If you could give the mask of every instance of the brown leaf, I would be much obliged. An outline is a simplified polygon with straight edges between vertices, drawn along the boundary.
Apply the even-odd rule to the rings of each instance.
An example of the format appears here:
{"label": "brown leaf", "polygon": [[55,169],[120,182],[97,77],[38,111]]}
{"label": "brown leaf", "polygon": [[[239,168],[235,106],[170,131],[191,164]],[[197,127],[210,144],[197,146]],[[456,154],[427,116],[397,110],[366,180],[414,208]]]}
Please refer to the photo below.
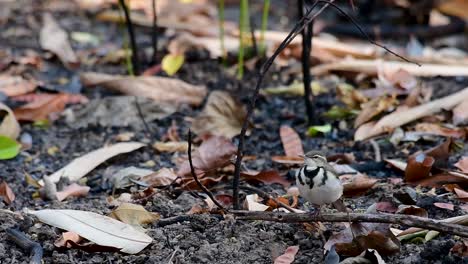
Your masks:
{"label": "brown leaf", "polygon": [[239,134],[241,130],[246,114],[245,108],[234,98],[229,93],[222,91],[213,91],[209,96],[206,104],[202,112],[196,117],[192,123],[192,130],[199,135],[208,134],[227,137],[227,138],[231,138]]}
{"label": "brown leaf", "polygon": [[0,197],[3,197],[4,202],[8,204],[8,205],[12,203],[15,199],[15,195],[9,186],[4,180],[0,185]]}
{"label": "brown leaf", "polygon": [[454,188],[454,192],[456,193],[458,199],[462,200],[463,201],[468,201],[468,192],[458,188]]}
{"label": "brown leaf", "polygon": [[27,80],[20,76],[19,76],[0,75],[0,92],[5,94],[5,95],[10,97],[25,94],[31,92],[35,90],[37,86],[36,82],[31,80]]}
{"label": "brown leaf", "polygon": [[466,185],[468,182],[468,176],[464,175],[461,175],[454,172],[444,172],[446,173],[442,173],[434,175],[418,181],[412,182],[411,183],[411,184],[424,186],[427,187],[441,187],[446,186],[450,184],[462,184]]}
{"label": "brown leaf", "polygon": [[446,209],[452,211],[454,211],[454,205],[451,203],[440,203],[436,202],[435,204],[434,202],[434,206],[438,207],[439,208]]}
{"label": "brown leaf", "polygon": [[332,235],[325,245],[325,249],[329,250],[333,244],[335,246],[336,252],[341,255],[348,256],[356,256],[366,249],[374,249],[384,255],[391,255],[399,252],[400,248],[400,243],[390,230],[388,224],[370,223],[352,223],[350,227],[336,234]]}
{"label": "brown leaf", "polygon": [[181,152],[186,153],[188,149],[188,142],[184,141],[180,141],[178,142],[174,141],[170,141],[166,142],[157,141],[152,145],[154,149],[155,149],[160,152],[170,152],[168,153]]}
{"label": "brown leaf", "polygon": [[453,114],[452,121],[454,125],[466,124],[468,121],[468,101],[463,101],[455,107],[452,111]]}
{"label": "brown leaf", "polygon": [[120,92],[124,94],[150,98],[157,102],[169,102],[177,105],[185,103],[197,106],[203,101],[207,92],[205,86],[198,86],[187,83],[177,79],[163,77],[145,76],[134,77],[130,76],[113,75],[91,72],[81,73],[81,81],[84,86],[89,87],[98,85],[106,88]]}
{"label": "brown leaf", "polygon": [[461,241],[456,242],[454,246],[451,248],[450,253],[458,256],[464,258],[468,257],[468,241],[465,239],[464,239]]}
{"label": "brown leaf", "polygon": [[384,78],[388,81],[393,85],[396,85],[404,89],[410,89],[414,88],[417,84],[417,79],[411,74],[407,71],[403,69],[399,69],[395,71],[384,71]]}
{"label": "brown leaf", "polygon": [[461,158],[458,162],[454,164],[454,166],[461,170],[464,173],[468,173],[468,156],[465,156]]}
{"label": "brown leaf", "polygon": [[370,189],[376,184],[378,180],[374,179],[362,174],[358,174],[356,175],[342,175],[341,174],[340,179],[343,183],[343,195],[347,197],[358,196],[365,193]]}
{"label": "brown leaf", "polygon": [[[414,107],[405,109],[405,110],[396,111],[382,118],[374,124],[363,124],[360,128],[356,130],[354,138],[357,142],[392,130],[396,128],[418,119],[427,116],[437,113],[443,110],[450,110],[460,103],[464,101],[468,100],[468,87],[458,92],[436,100]],[[467,75],[468,73],[468,67],[467,69]]]}
{"label": "brown leaf", "polygon": [[[3,116],[3,120],[0,123],[0,135],[3,135],[8,137],[12,139],[16,139],[18,137],[21,130],[20,126],[13,112],[9,107],[4,104],[0,102],[0,112],[0,116]],[[6,112],[5,116],[1,114],[2,112]]]}
{"label": "brown leaf", "polygon": [[71,241],[77,244],[81,242],[82,240],[82,239],[77,233],[70,231],[66,231],[68,232],[63,232],[60,238],[54,242],[54,244],[55,246],[60,248],[61,247],[71,248],[73,246],[68,242]]}
{"label": "brown leaf", "polygon": [[397,103],[396,96],[382,96],[384,97],[379,97],[372,100],[361,105],[362,110],[356,118],[355,120],[354,127],[356,128],[375,117],[383,112],[389,111],[396,106]]}
{"label": "brown leaf", "polygon": [[440,125],[432,123],[420,123],[416,125],[414,130],[420,132],[424,132],[430,134],[442,136],[447,137],[460,138],[464,138],[465,136],[465,131],[461,129],[444,127]]}
{"label": "brown leaf", "polygon": [[299,246],[289,246],[286,250],[284,254],[279,256],[274,260],[274,264],[289,264],[293,263],[294,260],[297,253],[299,249]]}
{"label": "brown leaf", "polygon": [[[30,103],[33,102],[49,100],[54,98],[58,95],[57,94],[45,93],[31,93],[27,94],[14,96],[11,99],[15,101],[22,102],[26,102]],[[69,104],[79,104],[77,103],[85,104],[89,102],[89,100],[86,96],[79,94],[66,94],[68,95],[67,102]]]}
{"label": "brown leaf", "polygon": [[165,186],[171,184],[177,177],[177,176],[173,170],[174,169],[166,168],[161,168],[161,169],[154,173],[145,176],[140,179],[140,181],[142,181],[148,184],[153,187]]}
{"label": "brown leaf", "polygon": [[398,209],[393,203],[389,202],[379,202],[375,204],[375,208],[378,212],[395,213]]}
{"label": "brown leaf", "polygon": [[127,203],[122,203],[121,205],[109,214],[110,217],[139,228],[143,228],[140,225],[152,223],[160,218],[159,214],[155,213],[148,212],[143,206],[135,204]]}
{"label": "brown leaf", "polygon": [[304,159],[302,157],[294,156],[272,156],[271,158],[273,162],[276,162],[282,164],[291,165],[302,164],[304,163]]}
{"label": "brown leaf", "polygon": [[445,167],[447,166],[447,162],[450,155],[450,152],[452,148],[454,143],[452,139],[453,138],[448,137],[443,143],[425,151],[424,152],[427,156],[431,156],[435,159],[434,166],[441,167]]}
{"label": "brown leaf", "polygon": [[304,155],[304,152],[301,140],[299,136],[295,130],[288,126],[284,125],[283,124],[280,128],[280,136],[286,156],[294,157]]}
{"label": "brown leaf", "polygon": [[253,172],[242,172],[240,177],[248,182],[260,182],[264,184],[270,184],[277,183],[281,184],[285,188],[286,188],[291,184],[286,178],[281,176],[278,171],[272,170],[269,171]]}
{"label": "brown leaf", "polygon": [[[230,140],[224,137],[220,136],[213,136],[203,142],[197,150],[193,153],[192,157],[193,161],[193,165],[198,175],[202,175],[209,171],[217,169],[226,166],[230,160],[236,152],[236,148]],[[181,164],[181,165],[177,173],[178,176],[184,177],[188,176],[191,177],[190,165],[188,159]]]}
{"label": "brown leaf", "polygon": [[[209,187],[214,185],[226,179],[228,175],[222,175],[216,178],[210,177],[204,177],[199,179],[202,185],[206,186],[204,187]],[[182,188],[186,190],[201,190],[191,176],[182,179],[184,183],[183,182]]]}
{"label": "brown leaf", "polygon": [[41,28],[39,41],[42,48],[51,52],[57,55],[62,62],[66,67],[71,67],[75,66],[79,63],[78,59],[71,46],[68,40],[68,37],[66,31],[62,29],[50,13],[43,13],[43,27]]}
{"label": "brown leaf", "polygon": [[417,206],[411,205],[400,205],[396,213],[399,214],[411,215],[416,216],[428,218],[428,212],[423,208]]}
{"label": "brown leaf", "polygon": [[415,182],[424,179],[428,178],[433,165],[435,161],[433,157],[425,155],[423,152],[419,154],[415,155],[409,157],[407,165],[405,171],[405,182]]}
{"label": "brown leaf", "polygon": [[90,189],[90,187],[88,186],[84,186],[74,183],[72,183],[72,184],[65,187],[60,191],[56,193],[57,200],[59,201],[63,201],[64,200],[68,197],[82,197],[87,196]]}

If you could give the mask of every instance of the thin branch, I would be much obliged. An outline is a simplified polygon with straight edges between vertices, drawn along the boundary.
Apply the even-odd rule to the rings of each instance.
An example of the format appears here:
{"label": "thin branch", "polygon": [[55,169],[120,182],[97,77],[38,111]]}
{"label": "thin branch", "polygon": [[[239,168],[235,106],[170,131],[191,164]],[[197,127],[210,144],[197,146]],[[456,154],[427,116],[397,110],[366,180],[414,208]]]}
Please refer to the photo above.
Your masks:
{"label": "thin branch", "polygon": [[138,97],[136,95],[135,97],[135,104],[137,111],[138,115],[142,122],[146,131],[146,132],[150,138],[152,137],[153,133],[145,119],[141,109],[141,107],[138,101]]}
{"label": "thin branch", "polygon": [[158,32],[157,21],[157,17],[156,0],[152,0],[153,22],[152,27],[152,41],[153,51],[153,55],[151,59],[151,64],[155,64],[157,60],[158,42]]}
{"label": "thin branch", "polygon": [[127,6],[125,2],[125,0],[119,0],[119,4],[120,4],[124,12],[126,21],[126,24],[130,40],[132,52],[132,65],[135,75],[139,75],[140,73],[140,65],[138,55],[138,50],[135,38],[134,28],[131,20],[129,11]]}
{"label": "thin branch", "polygon": [[191,153],[192,143],[192,137],[191,130],[189,130],[188,133],[188,158],[190,166],[192,176],[194,180],[200,189],[208,195],[208,196],[212,201],[219,209],[223,211],[228,212],[228,210],[223,207],[215,198],[213,194],[200,182],[197,176],[193,165]]}
{"label": "thin branch", "polygon": [[[193,221],[201,218],[206,217],[206,214],[194,214],[190,215],[180,215],[172,217],[164,218],[157,221],[156,224],[158,227],[162,227],[173,224],[188,221]],[[211,214],[213,215],[208,215],[210,216],[219,219],[217,220],[222,220],[224,217],[221,215]]]}
{"label": "thin branch", "polygon": [[29,253],[31,258],[29,263],[32,264],[41,264],[42,260],[43,252],[43,250],[40,244],[31,240],[22,232],[18,230],[10,228],[8,228],[4,231],[7,233],[8,238],[21,248]]}
{"label": "thin branch", "polygon": [[255,25],[252,17],[250,17],[250,30],[252,42],[253,51],[253,55],[254,57],[258,56],[258,50],[257,41],[255,35]]}
{"label": "thin branch", "polygon": [[290,223],[297,222],[349,222],[347,221],[356,222],[385,223],[392,224],[396,224],[427,229],[464,237],[468,237],[468,227],[457,224],[452,224],[437,220],[408,215],[388,214],[387,213],[371,214],[352,213],[348,214],[344,213],[326,214],[316,215],[312,213],[290,213],[268,212],[244,211],[231,211],[238,220],[259,220]]}

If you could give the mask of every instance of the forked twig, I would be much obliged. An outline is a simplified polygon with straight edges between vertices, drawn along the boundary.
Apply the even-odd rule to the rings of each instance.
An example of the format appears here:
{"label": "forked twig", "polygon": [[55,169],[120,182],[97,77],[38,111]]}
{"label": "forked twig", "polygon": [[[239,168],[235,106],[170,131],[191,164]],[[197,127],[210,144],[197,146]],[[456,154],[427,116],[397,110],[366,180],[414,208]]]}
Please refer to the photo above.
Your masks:
{"label": "forked twig", "polygon": [[215,198],[213,194],[200,182],[197,176],[193,165],[191,153],[192,143],[192,136],[191,131],[189,128],[188,135],[188,158],[191,171],[191,174],[199,188],[202,189],[203,192],[208,195],[208,196],[217,207],[223,211],[228,212],[228,210],[223,207]]}
{"label": "forked twig", "polygon": [[17,245],[24,250],[28,251],[30,255],[31,258],[29,263],[32,264],[41,264],[42,260],[43,253],[43,249],[41,245],[38,243],[31,240],[22,232],[16,229],[8,228],[4,231],[7,233],[7,237]]}

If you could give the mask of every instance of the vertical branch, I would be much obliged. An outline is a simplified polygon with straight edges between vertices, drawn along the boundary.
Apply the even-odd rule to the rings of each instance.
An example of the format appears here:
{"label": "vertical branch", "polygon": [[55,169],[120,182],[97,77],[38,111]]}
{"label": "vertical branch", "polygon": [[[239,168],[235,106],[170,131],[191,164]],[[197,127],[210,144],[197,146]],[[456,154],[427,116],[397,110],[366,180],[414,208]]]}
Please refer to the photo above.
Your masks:
{"label": "vertical branch", "polygon": [[153,54],[151,60],[151,64],[155,64],[157,60],[158,42],[158,34],[157,21],[157,17],[156,0],[152,0],[152,10],[153,14],[152,33],[152,40]]}
{"label": "vertical branch", "polygon": [[[314,123],[314,112],[313,99],[311,89],[311,84],[312,78],[310,72],[310,65],[312,44],[313,26],[313,22],[311,22],[301,31],[302,39],[302,55],[301,59],[302,63],[303,78],[304,92],[304,101],[306,109],[306,114],[309,126]],[[298,15],[300,20],[304,15],[304,0],[298,0]]]}
{"label": "vertical branch", "polygon": [[250,18],[250,31],[252,40],[253,52],[253,56],[255,57],[259,54],[258,51],[257,43],[255,33],[255,26],[254,22],[252,18]]}
{"label": "vertical branch", "polygon": [[262,17],[261,31],[260,36],[260,49],[259,51],[261,56],[263,56],[265,55],[266,47],[264,36],[265,36],[265,32],[267,28],[268,22],[268,16],[270,4],[270,0],[264,0],[264,3]]}
{"label": "vertical branch", "polygon": [[140,65],[138,55],[138,49],[136,43],[134,30],[133,25],[131,21],[130,14],[127,6],[125,2],[125,0],[119,0],[119,3],[123,10],[125,15],[126,24],[130,40],[132,52],[132,64],[135,75],[139,75],[140,73]]}
{"label": "vertical branch", "polygon": [[224,6],[224,0],[219,0],[219,8],[218,6],[219,12],[219,19],[218,24],[219,22],[219,33],[220,43],[220,47],[222,54],[222,61],[225,66],[227,62],[225,61],[227,60],[226,55],[227,57],[225,46],[225,41],[224,37],[225,33],[224,21],[225,23]]}

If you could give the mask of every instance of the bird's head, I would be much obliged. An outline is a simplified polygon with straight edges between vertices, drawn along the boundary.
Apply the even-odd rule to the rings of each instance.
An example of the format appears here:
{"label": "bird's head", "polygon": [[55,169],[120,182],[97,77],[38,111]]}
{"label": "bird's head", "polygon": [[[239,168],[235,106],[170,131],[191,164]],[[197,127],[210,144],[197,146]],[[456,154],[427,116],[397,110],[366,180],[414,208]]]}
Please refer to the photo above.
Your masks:
{"label": "bird's head", "polygon": [[313,167],[323,167],[327,162],[326,156],[321,152],[317,151],[310,151],[303,155],[305,165],[307,165]]}

